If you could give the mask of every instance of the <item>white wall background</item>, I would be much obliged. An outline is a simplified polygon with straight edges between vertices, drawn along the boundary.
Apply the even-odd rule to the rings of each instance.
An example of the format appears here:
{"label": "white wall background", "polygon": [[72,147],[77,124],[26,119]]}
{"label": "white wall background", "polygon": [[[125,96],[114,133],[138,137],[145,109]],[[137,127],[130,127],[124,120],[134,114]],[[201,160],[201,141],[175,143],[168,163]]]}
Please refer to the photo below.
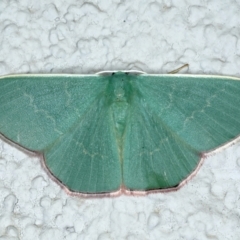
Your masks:
{"label": "white wall background", "polygon": [[[53,72],[84,73],[93,73],[103,70],[137,69],[150,73],[166,73],[186,63],[191,64],[188,73],[212,74],[240,76],[240,16],[240,0],[210,1],[198,0],[194,1],[160,0],[153,1],[97,0],[92,1],[76,0],[20,0],[0,0],[0,75],[15,73],[49,73]],[[177,192],[151,195],[143,197],[126,197],[95,199],[83,199],[67,195],[58,185],[51,180],[41,167],[39,158],[30,156],[1,140],[0,145],[0,239],[43,240],[60,239],[96,239],[100,240],[115,239],[139,240],[144,239],[172,239],[176,240],[231,239],[235,240],[240,239],[240,147],[239,140],[235,145],[207,158],[197,176]]]}

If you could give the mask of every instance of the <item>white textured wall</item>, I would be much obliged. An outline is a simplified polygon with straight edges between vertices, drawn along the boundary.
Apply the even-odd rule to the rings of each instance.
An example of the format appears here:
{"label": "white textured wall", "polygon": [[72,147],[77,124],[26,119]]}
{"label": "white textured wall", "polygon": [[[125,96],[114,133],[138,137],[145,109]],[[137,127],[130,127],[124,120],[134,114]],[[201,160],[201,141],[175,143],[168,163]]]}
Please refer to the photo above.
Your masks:
{"label": "white textured wall", "polygon": [[[89,2],[81,0],[0,0],[0,75],[15,73],[47,73],[51,72],[92,73],[102,70],[138,69],[151,73],[166,73],[186,63],[190,64],[189,73],[195,73],[240,76],[240,17],[240,0],[229,0],[193,1],[183,1],[171,0],[143,1],[97,0]],[[150,239],[198,240],[211,239],[240,239],[240,142],[208,158],[195,178],[177,192],[151,195],[143,197],[126,197],[95,199],[82,199],[69,196],[55,183],[47,175],[41,167],[39,158],[30,156],[0,140],[0,239],[44,240],[53,239],[99,239],[124,239],[133,240]]]}

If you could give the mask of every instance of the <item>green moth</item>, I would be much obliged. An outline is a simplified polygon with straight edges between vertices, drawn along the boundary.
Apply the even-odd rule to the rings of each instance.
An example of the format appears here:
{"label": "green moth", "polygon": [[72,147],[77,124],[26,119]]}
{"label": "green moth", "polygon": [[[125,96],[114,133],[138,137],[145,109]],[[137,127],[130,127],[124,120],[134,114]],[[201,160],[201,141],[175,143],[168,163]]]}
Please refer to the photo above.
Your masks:
{"label": "green moth", "polygon": [[237,137],[240,132],[240,79],[231,77],[190,75],[163,75],[133,74],[126,72],[117,72],[113,74],[101,75],[12,75],[0,77],[0,133],[6,138],[29,150],[43,153],[45,166],[58,181],[70,191],[85,194],[99,194],[145,192],[174,189],[180,186],[197,168],[204,153],[214,149]]}

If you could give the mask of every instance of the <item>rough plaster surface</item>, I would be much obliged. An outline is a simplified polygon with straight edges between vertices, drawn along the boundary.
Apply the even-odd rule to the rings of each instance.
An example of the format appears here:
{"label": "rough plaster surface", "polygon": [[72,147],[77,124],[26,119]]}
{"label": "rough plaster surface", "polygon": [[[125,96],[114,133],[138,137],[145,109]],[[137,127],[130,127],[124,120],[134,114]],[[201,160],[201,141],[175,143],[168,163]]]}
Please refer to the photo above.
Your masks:
{"label": "rough plaster surface", "polygon": [[[0,75],[15,73],[47,73],[51,72],[90,73],[105,70],[136,69],[151,73],[166,73],[186,63],[191,64],[188,73],[195,73],[240,76],[240,17],[240,0],[213,1],[193,1],[180,1],[174,0],[140,1],[102,0],[104,1],[62,0],[0,0]],[[1,139],[0,144],[0,239],[22,239],[26,240],[51,239],[96,239],[100,240],[111,239],[123,239],[132,240],[150,239],[198,240],[209,239],[240,239],[240,140],[234,145],[208,157],[196,177],[177,192],[155,194],[142,197],[126,197],[95,199],[86,199],[69,196],[54,182],[49,178],[40,165],[40,157],[30,156]]]}

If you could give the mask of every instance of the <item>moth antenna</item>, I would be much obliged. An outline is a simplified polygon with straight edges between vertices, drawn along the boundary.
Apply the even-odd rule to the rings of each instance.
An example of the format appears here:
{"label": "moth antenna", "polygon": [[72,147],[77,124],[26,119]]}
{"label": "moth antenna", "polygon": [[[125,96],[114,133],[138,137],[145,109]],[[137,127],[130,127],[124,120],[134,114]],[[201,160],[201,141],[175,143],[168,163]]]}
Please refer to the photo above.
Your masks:
{"label": "moth antenna", "polygon": [[186,67],[189,68],[189,64],[184,64],[184,65],[170,72],[167,73],[170,74],[175,74],[179,72],[181,70]]}

